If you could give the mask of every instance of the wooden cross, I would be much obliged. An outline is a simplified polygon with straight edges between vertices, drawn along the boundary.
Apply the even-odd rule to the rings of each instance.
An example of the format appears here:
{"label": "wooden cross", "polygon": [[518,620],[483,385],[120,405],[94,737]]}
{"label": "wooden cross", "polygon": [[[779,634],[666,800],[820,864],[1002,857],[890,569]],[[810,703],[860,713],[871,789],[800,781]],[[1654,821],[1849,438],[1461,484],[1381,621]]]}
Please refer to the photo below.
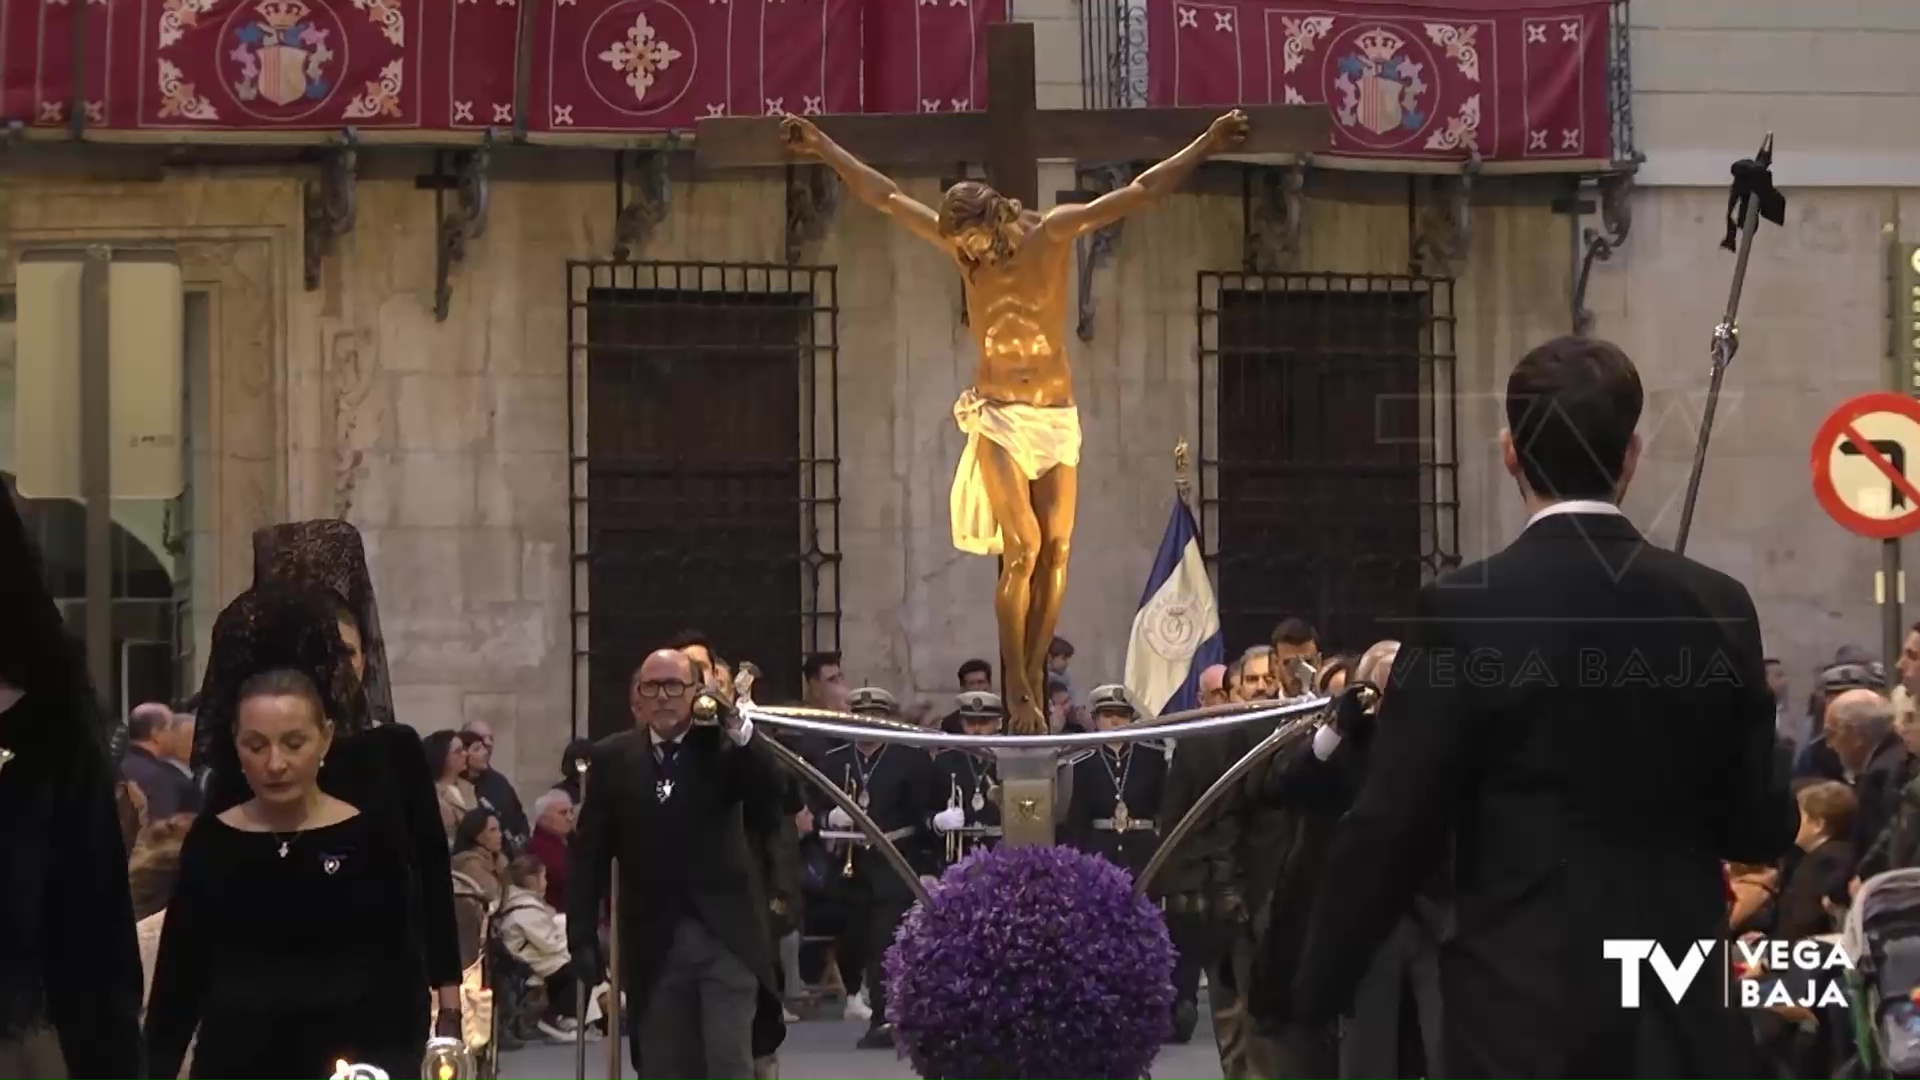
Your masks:
{"label": "wooden cross", "polygon": [[[1224,108],[1131,108],[1107,110],[1038,110],[1036,105],[1034,32],[1031,23],[1005,22],[987,27],[988,102],[986,112],[898,115],[831,115],[810,117],[822,131],[856,157],[872,165],[949,168],[959,161],[984,164],[989,182],[997,191],[1038,211],[1040,157],[1080,162],[1156,160],[1173,155],[1201,134]],[[791,159],[779,134],[779,117],[699,119],[695,128],[695,161],[703,168],[760,167],[787,164]],[[1315,152],[1329,147],[1331,120],[1324,105],[1243,107],[1250,120],[1250,136],[1237,153],[1260,154]]]}

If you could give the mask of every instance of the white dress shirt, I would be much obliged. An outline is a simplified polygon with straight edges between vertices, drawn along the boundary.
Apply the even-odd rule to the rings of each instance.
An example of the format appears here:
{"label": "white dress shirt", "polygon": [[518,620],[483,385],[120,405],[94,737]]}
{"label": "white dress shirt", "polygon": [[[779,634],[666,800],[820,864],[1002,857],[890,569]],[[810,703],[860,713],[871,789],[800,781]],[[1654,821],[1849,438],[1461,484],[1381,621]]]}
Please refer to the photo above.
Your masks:
{"label": "white dress shirt", "polygon": [[1624,516],[1623,512],[1616,504],[1599,500],[1583,499],[1573,499],[1554,503],[1543,508],[1529,517],[1525,527],[1529,527],[1548,517],[1563,514],[1593,514],[1617,516]]}

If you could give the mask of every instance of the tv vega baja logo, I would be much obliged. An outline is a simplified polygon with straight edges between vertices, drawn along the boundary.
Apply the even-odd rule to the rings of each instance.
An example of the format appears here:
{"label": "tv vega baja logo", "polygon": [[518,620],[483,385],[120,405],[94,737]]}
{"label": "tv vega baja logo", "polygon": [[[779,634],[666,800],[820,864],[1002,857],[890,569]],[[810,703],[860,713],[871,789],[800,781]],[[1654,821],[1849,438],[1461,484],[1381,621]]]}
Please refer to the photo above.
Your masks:
{"label": "tv vega baja logo", "polygon": [[1603,941],[1603,957],[1619,964],[1621,978],[1620,1007],[1640,1008],[1642,971],[1649,966],[1673,1003],[1679,1003],[1716,954],[1721,960],[1723,1005],[1751,1008],[1793,1005],[1811,1009],[1832,1005],[1847,1006],[1846,973],[1853,969],[1853,962],[1841,945],[1808,940],[1789,941],[1768,939],[1725,941],[1701,939],[1689,946],[1677,962],[1656,941],[1639,939],[1611,939]]}

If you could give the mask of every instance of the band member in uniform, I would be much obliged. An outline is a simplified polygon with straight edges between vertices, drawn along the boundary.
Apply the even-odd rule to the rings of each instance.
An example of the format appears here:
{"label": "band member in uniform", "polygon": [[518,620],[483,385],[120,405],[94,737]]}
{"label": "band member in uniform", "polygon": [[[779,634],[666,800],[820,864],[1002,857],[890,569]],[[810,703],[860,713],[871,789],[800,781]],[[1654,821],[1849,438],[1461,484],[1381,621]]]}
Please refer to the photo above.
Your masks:
{"label": "band member in uniform", "polygon": [[[821,772],[839,782],[921,875],[933,869],[925,840],[931,820],[944,804],[933,761],[925,751],[913,747],[860,740],[835,747],[823,755]],[[886,993],[880,964],[898,923],[913,903],[912,891],[881,853],[871,850],[865,842],[844,837],[856,827],[851,817],[837,806],[822,802],[814,812],[826,820],[828,831],[843,834],[843,873],[849,881],[849,915],[842,940],[835,946],[843,972],[860,971],[872,1011],[870,1027],[857,1043],[860,1048],[893,1048],[892,1026],[886,1022]],[[861,687],[849,694],[849,707],[854,714],[889,720],[897,719],[898,707],[892,694],[877,687]]]}
{"label": "band member in uniform", "polygon": [[[940,776],[940,793],[943,810],[934,823],[943,840],[941,858],[943,865],[951,865],[977,849],[997,844],[1002,834],[997,766],[993,757],[962,749],[945,749],[934,757]],[[960,693],[956,713],[962,733],[977,736],[989,736],[1001,733],[1006,715],[1002,699],[994,692],[977,690]]]}
{"label": "band member in uniform", "polygon": [[[1160,745],[1119,743],[1103,746],[1075,763],[1072,799],[1062,833],[1064,841],[1082,850],[1101,855],[1136,875],[1150,860],[1157,845],[1158,813],[1167,767],[1166,753]],[[1096,730],[1109,731],[1127,727],[1137,715],[1123,685],[1107,684],[1094,688],[1088,700]]]}

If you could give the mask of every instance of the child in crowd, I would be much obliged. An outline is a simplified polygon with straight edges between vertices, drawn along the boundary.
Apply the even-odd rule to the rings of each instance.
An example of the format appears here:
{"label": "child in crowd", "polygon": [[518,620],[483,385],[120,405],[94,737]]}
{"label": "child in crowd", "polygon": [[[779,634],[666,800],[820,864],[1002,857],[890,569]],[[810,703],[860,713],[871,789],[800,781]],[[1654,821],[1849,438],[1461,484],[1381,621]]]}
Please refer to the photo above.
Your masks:
{"label": "child in crowd", "polygon": [[573,1041],[581,1037],[575,1013],[577,986],[571,967],[563,918],[545,900],[547,886],[545,865],[534,856],[522,855],[512,860],[506,869],[507,889],[495,919],[507,953],[528,967],[546,988],[547,1010],[536,1023],[543,1034],[558,1041]]}

